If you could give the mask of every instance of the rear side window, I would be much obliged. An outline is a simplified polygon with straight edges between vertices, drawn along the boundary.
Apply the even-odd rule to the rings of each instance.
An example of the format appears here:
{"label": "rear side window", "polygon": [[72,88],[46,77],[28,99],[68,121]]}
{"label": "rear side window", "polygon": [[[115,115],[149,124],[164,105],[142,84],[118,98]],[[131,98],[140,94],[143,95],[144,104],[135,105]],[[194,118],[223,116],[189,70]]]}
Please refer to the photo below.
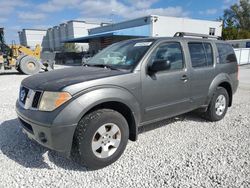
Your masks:
{"label": "rear side window", "polygon": [[216,43],[217,49],[218,49],[219,57],[219,63],[221,64],[230,63],[237,62],[237,60],[233,49],[230,44],[218,43]]}
{"label": "rear side window", "polygon": [[204,45],[205,50],[206,54],[207,66],[212,66],[213,64],[213,54],[212,47],[210,43],[203,43]]}
{"label": "rear side window", "polygon": [[188,43],[189,50],[191,58],[192,67],[196,68],[203,67],[212,66],[213,64],[213,54],[212,47],[210,43],[192,42],[190,43]]}

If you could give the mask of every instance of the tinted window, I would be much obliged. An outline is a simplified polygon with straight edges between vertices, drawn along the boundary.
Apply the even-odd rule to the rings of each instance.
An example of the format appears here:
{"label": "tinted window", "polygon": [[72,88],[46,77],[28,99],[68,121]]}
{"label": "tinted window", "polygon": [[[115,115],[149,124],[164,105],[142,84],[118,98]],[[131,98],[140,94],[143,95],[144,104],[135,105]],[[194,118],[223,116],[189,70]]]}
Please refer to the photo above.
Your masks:
{"label": "tinted window", "polygon": [[250,48],[250,42],[246,42],[246,48]]}
{"label": "tinted window", "polygon": [[235,54],[233,49],[230,44],[217,43],[216,45],[218,50],[219,56],[219,63],[223,64],[224,63],[228,63],[237,62]]}
{"label": "tinted window", "polygon": [[202,43],[189,43],[188,45],[190,53],[191,59],[192,67],[203,67],[207,66],[205,51]]}
{"label": "tinted window", "polygon": [[202,43],[204,44],[205,52],[206,52],[207,64],[208,66],[212,66],[213,64],[213,54],[212,47],[210,43]]}
{"label": "tinted window", "polygon": [[213,54],[212,47],[210,43],[204,43],[196,42],[194,43],[188,43],[191,59],[192,67],[196,68],[201,67],[205,67],[214,65],[213,64]]}
{"label": "tinted window", "polygon": [[170,70],[174,70],[183,69],[184,65],[182,49],[180,44],[178,43],[166,43],[161,45],[153,52],[153,53],[151,57],[150,63],[152,63],[155,61],[163,60],[167,61],[171,61],[170,62],[171,65]]}

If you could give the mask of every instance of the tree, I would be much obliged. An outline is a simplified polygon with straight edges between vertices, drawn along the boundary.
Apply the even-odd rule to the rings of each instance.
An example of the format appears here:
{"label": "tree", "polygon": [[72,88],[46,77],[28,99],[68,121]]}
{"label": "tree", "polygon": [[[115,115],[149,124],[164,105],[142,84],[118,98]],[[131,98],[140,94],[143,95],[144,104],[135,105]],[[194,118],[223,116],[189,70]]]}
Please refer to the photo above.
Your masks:
{"label": "tree", "polygon": [[224,10],[224,14],[222,19],[223,23],[223,30],[222,35],[224,39],[239,39],[250,38],[250,0],[240,0],[239,3],[237,3],[233,5],[228,9]]}
{"label": "tree", "polygon": [[66,52],[79,52],[79,47],[74,43],[65,43],[63,47],[63,51]]}

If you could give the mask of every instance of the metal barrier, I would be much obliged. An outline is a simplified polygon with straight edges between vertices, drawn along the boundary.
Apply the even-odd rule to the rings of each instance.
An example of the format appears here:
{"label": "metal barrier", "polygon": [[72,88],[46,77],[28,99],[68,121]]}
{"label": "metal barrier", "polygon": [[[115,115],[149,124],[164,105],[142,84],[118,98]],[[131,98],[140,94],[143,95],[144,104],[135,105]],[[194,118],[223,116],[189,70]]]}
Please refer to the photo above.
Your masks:
{"label": "metal barrier", "polygon": [[250,48],[236,48],[234,49],[237,59],[239,65],[244,64],[250,64]]}

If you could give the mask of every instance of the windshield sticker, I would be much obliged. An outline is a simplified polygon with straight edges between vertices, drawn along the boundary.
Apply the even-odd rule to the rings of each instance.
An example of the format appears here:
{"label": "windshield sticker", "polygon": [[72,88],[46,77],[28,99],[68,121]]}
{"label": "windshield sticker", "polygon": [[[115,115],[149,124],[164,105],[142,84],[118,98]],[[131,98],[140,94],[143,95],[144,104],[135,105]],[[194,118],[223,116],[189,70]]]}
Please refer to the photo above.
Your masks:
{"label": "windshield sticker", "polygon": [[141,42],[137,43],[133,46],[137,47],[140,46],[140,47],[145,46],[149,46],[153,43],[151,42]]}

